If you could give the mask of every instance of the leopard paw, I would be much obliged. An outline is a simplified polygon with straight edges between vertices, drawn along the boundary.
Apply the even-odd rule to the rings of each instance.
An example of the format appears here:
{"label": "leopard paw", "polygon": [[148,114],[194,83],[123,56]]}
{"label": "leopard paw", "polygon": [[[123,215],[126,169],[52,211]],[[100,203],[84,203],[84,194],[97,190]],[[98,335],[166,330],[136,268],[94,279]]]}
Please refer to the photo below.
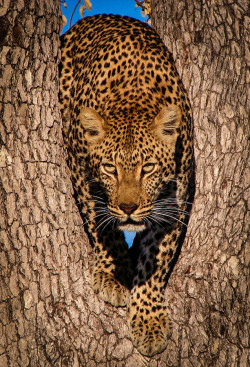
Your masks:
{"label": "leopard paw", "polygon": [[126,306],[128,302],[130,293],[128,289],[123,286],[114,278],[112,274],[107,273],[103,272],[94,272],[92,279],[92,285],[94,290],[99,296],[103,300],[117,307],[120,306]]}
{"label": "leopard paw", "polygon": [[167,344],[167,340],[171,334],[171,324],[166,311],[165,306],[159,313],[158,311],[154,312],[153,310],[141,312],[141,309],[134,312],[129,311],[129,326],[133,344],[138,350],[143,355],[152,357],[156,354],[161,353],[165,349]]}

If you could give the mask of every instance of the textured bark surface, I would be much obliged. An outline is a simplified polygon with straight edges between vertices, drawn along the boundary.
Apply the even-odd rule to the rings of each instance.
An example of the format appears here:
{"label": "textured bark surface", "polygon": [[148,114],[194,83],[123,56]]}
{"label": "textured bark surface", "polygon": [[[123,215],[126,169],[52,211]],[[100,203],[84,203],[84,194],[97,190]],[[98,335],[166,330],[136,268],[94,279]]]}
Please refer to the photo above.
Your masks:
{"label": "textured bark surface", "polygon": [[239,0],[230,5],[217,1],[213,3],[196,1],[154,1],[152,20],[177,62],[178,69],[189,93],[194,112],[196,139],[196,196],[187,236],[178,262],[171,276],[166,293],[170,315],[174,323],[174,330],[166,351],[152,359],[142,357],[133,347],[128,335],[125,310],[114,308],[97,299],[90,285],[92,252],[82,229],[82,223],[73,199],[69,174],[64,158],[59,111],[57,103],[57,65],[60,25],[60,3],[53,0],[10,1],[4,0],[0,12],[0,33],[1,61],[0,88],[0,269],[0,367],[22,366],[105,366],[152,367],[175,366],[247,366],[247,349],[249,345],[247,310],[247,274],[246,234],[248,224],[247,217],[247,178],[248,149],[247,140],[246,30],[247,26],[246,3]]}
{"label": "textured bark surface", "polygon": [[[86,330],[89,340],[93,340],[93,330],[96,320],[94,313],[90,318],[90,311],[82,314],[88,299],[94,296],[88,285],[88,280],[82,270],[84,265],[88,270],[88,248],[83,234],[81,220],[72,200],[72,190],[68,171],[64,159],[58,100],[58,88],[57,65],[60,28],[60,3],[56,1],[21,1],[5,1],[0,11],[1,72],[0,77],[0,114],[1,118],[0,131],[1,142],[0,159],[0,260],[1,264],[0,293],[0,366],[42,366],[73,365],[75,349],[71,346],[82,343],[75,336],[75,331],[89,317],[89,326]],[[87,342],[85,348],[89,347]]]}
{"label": "textured bark surface", "polygon": [[247,13],[248,2],[239,0],[234,2],[222,1],[160,1],[152,0],[153,24],[176,60],[178,70],[189,94],[193,110],[195,129],[196,193],[186,239],[178,262],[171,276],[166,293],[171,315],[175,325],[171,341],[166,351],[166,366],[250,366],[249,355],[249,239],[247,248],[247,231],[249,227],[249,164],[249,119],[249,79],[247,75],[247,64],[250,60],[247,48],[249,24]]}

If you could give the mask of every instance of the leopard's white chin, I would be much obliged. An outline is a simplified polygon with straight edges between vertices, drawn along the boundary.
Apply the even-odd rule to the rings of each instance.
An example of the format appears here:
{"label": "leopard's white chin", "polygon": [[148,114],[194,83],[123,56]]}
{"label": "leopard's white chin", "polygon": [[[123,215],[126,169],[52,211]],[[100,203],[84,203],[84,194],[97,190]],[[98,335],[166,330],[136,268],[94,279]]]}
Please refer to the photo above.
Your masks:
{"label": "leopard's white chin", "polygon": [[121,224],[119,225],[119,229],[126,232],[138,232],[142,231],[147,227],[143,224],[136,224],[132,223],[128,223],[126,224]]}

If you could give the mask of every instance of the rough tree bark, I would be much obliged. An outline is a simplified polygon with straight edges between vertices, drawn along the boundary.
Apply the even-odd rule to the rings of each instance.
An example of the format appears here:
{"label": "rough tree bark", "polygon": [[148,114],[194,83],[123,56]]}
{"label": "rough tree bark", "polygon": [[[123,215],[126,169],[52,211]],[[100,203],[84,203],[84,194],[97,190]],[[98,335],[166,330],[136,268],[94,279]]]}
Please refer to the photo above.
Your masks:
{"label": "rough tree bark", "polygon": [[57,103],[57,69],[60,23],[60,3],[52,0],[28,1],[4,0],[0,12],[1,73],[0,78],[0,244],[0,367],[22,366],[126,366],[130,367],[152,366],[247,366],[247,349],[249,341],[247,334],[247,272],[246,237],[247,163],[246,84],[245,34],[247,26],[245,3],[239,0],[230,5],[217,2],[213,5],[197,1],[154,1],[152,19],[174,56],[193,105],[196,128],[196,174],[197,182],[196,197],[186,239],[178,262],[171,276],[166,294],[171,317],[174,322],[174,331],[166,351],[152,359],[142,357],[133,347],[128,335],[125,310],[114,308],[97,299],[90,286],[90,271],[92,263],[92,251],[82,229],[82,223],[73,199],[69,174],[64,158],[59,111]]}
{"label": "rough tree bark", "polygon": [[166,294],[175,326],[172,338],[166,351],[167,359],[166,366],[249,366],[249,246],[247,250],[247,235],[249,227],[249,147],[248,143],[249,131],[249,79],[247,75],[247,62],[249,63],[248,39],[249,21],[247,14],[248,2],[243,0],[233,1],[196,1],[152,0],[152,15],[153,25],[159,33],[176,60],[178,70],[189,94],[193,110],[195,129],[196,193],[187,235],[179,260],[170,279]]}

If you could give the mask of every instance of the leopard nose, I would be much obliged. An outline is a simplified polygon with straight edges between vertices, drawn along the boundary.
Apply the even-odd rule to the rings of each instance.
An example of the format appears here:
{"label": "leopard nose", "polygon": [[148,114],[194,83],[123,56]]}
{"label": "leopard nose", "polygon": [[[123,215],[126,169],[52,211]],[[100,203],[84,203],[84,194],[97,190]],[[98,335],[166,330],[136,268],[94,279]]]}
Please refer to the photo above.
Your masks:
{"label": "leopard nose", "polygon": [[130,214],[135,211],[138,207],[138,205],[134,203],[121,203],[119,206],[121,210],[123,210],[126,214]]}

